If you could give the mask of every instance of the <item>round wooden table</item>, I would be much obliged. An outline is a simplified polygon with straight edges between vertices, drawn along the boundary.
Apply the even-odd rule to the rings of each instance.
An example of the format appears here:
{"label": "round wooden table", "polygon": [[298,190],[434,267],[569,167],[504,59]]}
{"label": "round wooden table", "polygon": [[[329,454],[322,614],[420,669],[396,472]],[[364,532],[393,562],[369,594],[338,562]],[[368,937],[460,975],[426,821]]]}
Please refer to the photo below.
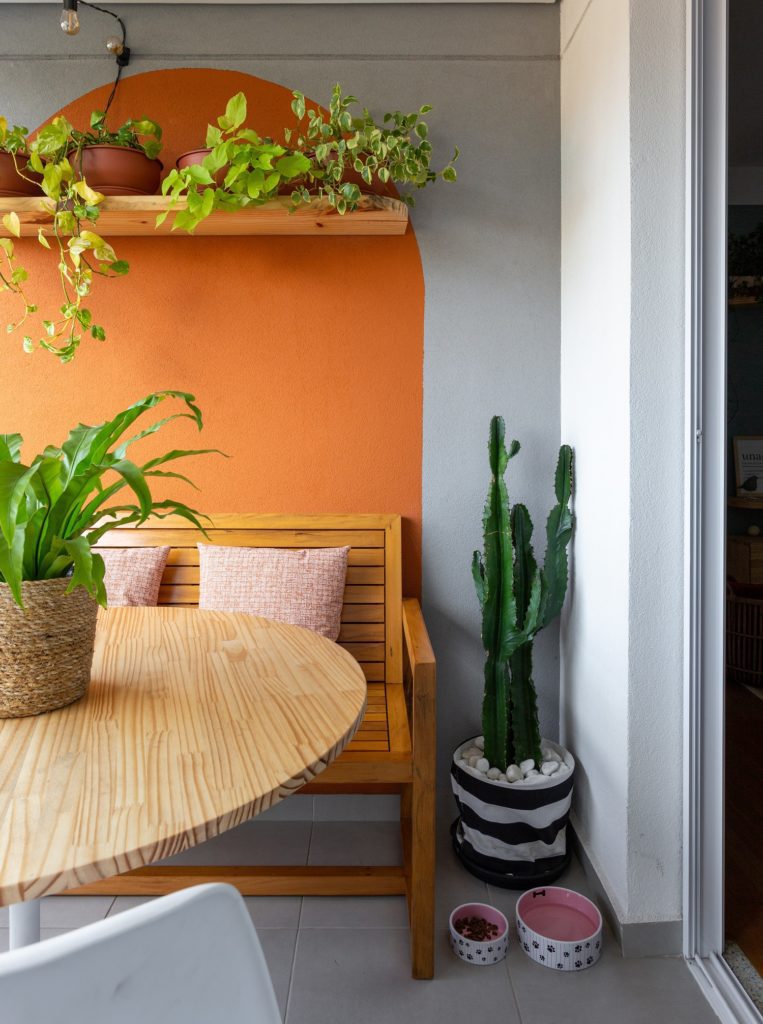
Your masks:
{"label": "round wooden table", "polygon": [[0,721],[0,904],[11,904],[11,945],[23,945],[39,936],[39,904],[24,902],[155,862],[221,833],[254,816],[301,788],[338,756],[354,734],[365,712],[367,686],[360,665],[342,648],[308,630],[242,614],[164,607],[160,608],[116,608],[100,613],[90,688],[85,699],[58,711],[38,716]]}

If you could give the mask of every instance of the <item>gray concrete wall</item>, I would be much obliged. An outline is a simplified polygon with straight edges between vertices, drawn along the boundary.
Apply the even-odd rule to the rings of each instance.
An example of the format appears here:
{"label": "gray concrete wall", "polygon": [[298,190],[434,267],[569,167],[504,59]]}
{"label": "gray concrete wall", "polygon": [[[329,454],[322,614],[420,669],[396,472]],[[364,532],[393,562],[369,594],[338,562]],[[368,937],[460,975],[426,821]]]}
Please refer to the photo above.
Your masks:
{"label": "gray concrete wall", "polygon": [[[458,186],[436,188],[422,197],[413,215],[426,281],[423,486],[423,600],[439,662],[440,782],[444,814],[451,814],[446,765],[451,747],[479,729],[482,659],[478,615],[470,577],[470,552],[480,543],[481,509],[487,483],[486,440],[490,414],[504,413],[509,433],[523,441],[523,454],[512,463],[511,494],[527,502],[540,533],[552,498],[552,475],[559,438],[559,303],[560,225],[558,8],[554,5],[448,5],[183,7],[154,4],[113,8],[125,17],[134,57],[127,74],[170,67],[203,66],[249,72],[323,99],[336,80],[352,88],[373,110],[433,103],[432,140],[444,157],[452,142],[461,146]],[[103,51],[103,40],[113,30],[108,18],[83,9],[81,34],[67,39],[58,28],[58,5],[0,5],[0,110],[31,127],[79,95],[110,80],[113,63]],[[544,733],[558,736],[558,635],[552,628],[537,643],[536,669]],[[315,813],[350,816],[362,812],[355,805],[330,803]],[[311,813],[295,799],[286,814]],[[391,806],[382,800],[371,813],[386,814]]]}

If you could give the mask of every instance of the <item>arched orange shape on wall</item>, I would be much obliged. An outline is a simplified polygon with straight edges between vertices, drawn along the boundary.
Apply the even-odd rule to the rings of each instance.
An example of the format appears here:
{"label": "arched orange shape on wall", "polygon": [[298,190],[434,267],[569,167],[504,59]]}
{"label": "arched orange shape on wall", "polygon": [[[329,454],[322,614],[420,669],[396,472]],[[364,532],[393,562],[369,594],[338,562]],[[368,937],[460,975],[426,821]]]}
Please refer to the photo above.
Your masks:
{"label": "arched orange shape on wall", "polygon": [[[172,492],[205,511],[300,512],[400,512],[404,517],[404,586],[407,593],[418,593],[420,569],[423,330],[424,286],[417,242],[410,226],[404,236],[386,238],[150,237],[114,239],[118,255],[132,266],[127,278],[97,282],[90,308],[109,336],[105,344],[85,339],[74,362],[64,367],[49,353],[24,354],[15,335],[4,339],[0,385],[0,432],[19,430],[26,438],[28,458],[46,443],[60,442],[74,422],[97,423],[153,390],[176,388],[194,392],[205,416],[205,429],[199,440],[188,421],[170,425],[161,438],[144,441],[147,458],[160,447],[221,447],[231,458],[204,456],[185,468],[201,489],[199,496],[174,483]],[[215,120],[232,94],[242,90],[248,99],[248,124],[264,135],[280,136],[284,126],[293,123],[290,89],[245,74],[207,69],[180,69],[133,75],[122,82],[108,119],[112,125],[148,115],[164,127],[163,161],[169,169],[179,153],[203,145],[207,122]],[[33,278],[30,289],[42,309],[60,302],[52,259],[33,241],[24,241],[22,260]],[[91,111],[104,106],[110,88],[103,86],[60,110],[77,127],[86,127]]]}

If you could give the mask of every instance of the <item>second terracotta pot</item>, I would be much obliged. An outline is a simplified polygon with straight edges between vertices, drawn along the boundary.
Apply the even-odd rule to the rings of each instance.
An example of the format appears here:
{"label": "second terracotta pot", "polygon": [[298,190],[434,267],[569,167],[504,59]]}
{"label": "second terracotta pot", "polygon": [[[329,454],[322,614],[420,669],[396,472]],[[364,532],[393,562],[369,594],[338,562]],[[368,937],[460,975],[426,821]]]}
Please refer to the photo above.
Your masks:
{"label": "second terracotta pot", "polygon": [[26,177],[22,177],[18,174],[12,154],[2,152],[0,156],[0,195],[17,197],[41,195],[42,193],[35,183],[41,182],[42,176],[33,171],[24,169],[28,156],[16,156],[18,165]]}
{"label": "second terracotta pot", "polygon": [[[202,148],[185,152],[178,157],[176,161],[176,166],[179,170],[192,165],[198,165],[213,151],[209,148]],[[228,167],[228,164],[218,170],[213,176],[214,183],[218,187],[222,187]]]}
{"label": "second terracotta pot", "polygon": [[150,159],[141,151],[127,147],[100,145],[83,147],[80,154],[73,152],[68,155],[78,175],[80,171],[90,187],[105,195],[152,195],[158,192],[163,164],[157,159]]}

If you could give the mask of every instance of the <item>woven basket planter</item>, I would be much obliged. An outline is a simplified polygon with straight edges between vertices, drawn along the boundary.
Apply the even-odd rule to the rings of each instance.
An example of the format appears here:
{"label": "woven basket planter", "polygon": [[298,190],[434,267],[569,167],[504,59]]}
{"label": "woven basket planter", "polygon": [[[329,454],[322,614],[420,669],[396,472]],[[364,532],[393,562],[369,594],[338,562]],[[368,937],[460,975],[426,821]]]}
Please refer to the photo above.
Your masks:
{"label": "woven basket planter", "polygon": [[7,584],[0,583],[0,718],[12,718],[38,714],[68,705],[84,696],[89,682],[93,654],[98,606],[83,588],[78,587],[69,595],[65,594],[69,578],[22,582],[23,611],[15,602]]}

